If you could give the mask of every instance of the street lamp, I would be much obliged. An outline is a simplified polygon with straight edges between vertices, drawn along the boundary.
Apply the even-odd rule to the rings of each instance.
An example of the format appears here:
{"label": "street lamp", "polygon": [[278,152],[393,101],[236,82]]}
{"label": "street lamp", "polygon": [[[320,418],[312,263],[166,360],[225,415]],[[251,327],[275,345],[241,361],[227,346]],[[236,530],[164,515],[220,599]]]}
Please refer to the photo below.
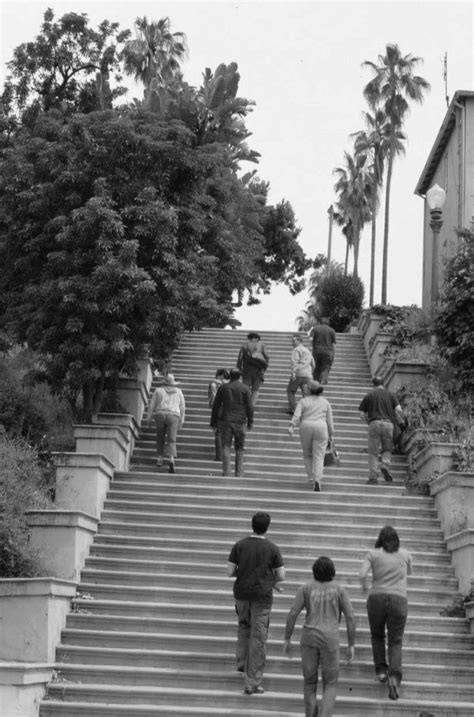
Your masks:
{"label": "street lamp", "polygon": [[426,198],[430,211],[430,225],[433,235],[432,258],[431,289],[431,300],[432,306],[437,302],[438,296],[439,258],[438,254],[439,240],[439,235],[443,224],[442,211],[446,197],[446,192],[439,185],[435,184],[426,192]]}

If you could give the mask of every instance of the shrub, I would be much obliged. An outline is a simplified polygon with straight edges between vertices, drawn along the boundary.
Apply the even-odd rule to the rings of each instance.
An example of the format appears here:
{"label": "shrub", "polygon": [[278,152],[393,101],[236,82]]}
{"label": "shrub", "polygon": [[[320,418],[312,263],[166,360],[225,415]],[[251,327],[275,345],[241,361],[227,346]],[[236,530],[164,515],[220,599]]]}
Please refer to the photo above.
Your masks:
{"label": "shrub", "polygon": [[319,272],[317,278],[313,283],[312,297],[314,301],[312,312],[314,316],[329,318],[332,328],[339,332],[346,330],[350,323],[360,315],[364,296],[364,288],[361,280],[357,277],[345,275],[341,270],[332,270],[326,273]]}
{"label": "shrub", "polygon": [[474,354],[473,350],[474,340],[473,302],[474,290],[474,230],[458,230],[458,235],[463,242],[457,254],[448,261],[446,265],[440,309],[435,324],[435,329],[441,354],[447,359],[455,370],[459,389],[472,394],[474,387]]}
{"label": "shrub", "polygon": [[28,529],[24,512],[29,509],[48,509],[52,507],[52,502],[49,496],[50,489],[35,450],[29,446],[23,438],[13,438],[3,435],[0,439],[0,482],[2,494],[0,502],[3,507],[3,524],[0,534],[0,577],[32,577],[43,574],[40,555],[28,545]]}
{"label": "shrub", "polygon": [[0,373],[2,377],[0,384],[0,424],[11,437],[22,437],[45,453],[52,450],[74,450],[72,430],[73,419],[71,407],[66,400],[54,394],[46,383],[31,380],[35,373],[33,365],[34,359],[27,350],[0,360]]}

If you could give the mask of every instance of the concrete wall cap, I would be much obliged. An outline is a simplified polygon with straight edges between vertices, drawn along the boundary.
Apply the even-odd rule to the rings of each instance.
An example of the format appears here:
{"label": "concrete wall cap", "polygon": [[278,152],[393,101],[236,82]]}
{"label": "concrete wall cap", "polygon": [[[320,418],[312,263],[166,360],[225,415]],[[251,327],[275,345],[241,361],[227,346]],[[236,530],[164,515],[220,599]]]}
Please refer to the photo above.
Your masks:
{"label": "concrete wall cap", "polygon": [[123,442],[128,442],[128,438],[120,426],[100,424],[75,424],[73,427],[73,434],[75,439],[80,438],[114,438],[119,439]]}
{"label": "concrete wall cap", "polygon": [[99,467],[108,473],[113,474],[114,470],[114,465],[104,454],[100,453],[72,452],[55,452],[51,454],[56,467]]}
{"label": "concrete wall cap", "polygon": [[0,662],[0,685],[25,685],[49,682],[51,678],[54,667],[54,663],[45,663],[7,662]]}
{"label": "concrete wall cap", "polygon": [[76,582],[53,577],[42,577],[38,578],[10,578],[0,580],[0,597],[36,597],[41,596],[62,597],[71,598],[75,596],[77,587]]}
{"label": "concrete wall cap", "polygon": [[129,429],[138,437],[139,431],[139,426],[134,416],[129,413],[98,413],[94,421],[94,425],[115,425],[120,427],[124,426]]}
{"label": "concrete wall cap", "polygon": [[30,510],[25,512],[27,519],[28,527],[35,527],[43,526],[52,527],[74,527],[96,533],[99,519],[90,514],[81,511],[59,510]]}
{"label": "concrete wall cap", "polygon": [[466,528],[466,529],[447,537],[446,540],[448,548],[451,551],[455,549],[474,545],[474,528]]}
{"label": "concrete wall cap", "polygon": [[467,472],[447,471],[434,480],[430,485],[430,489],[431,495],[435,495],[451,487],[470,488],[474,490],[474,472]]}

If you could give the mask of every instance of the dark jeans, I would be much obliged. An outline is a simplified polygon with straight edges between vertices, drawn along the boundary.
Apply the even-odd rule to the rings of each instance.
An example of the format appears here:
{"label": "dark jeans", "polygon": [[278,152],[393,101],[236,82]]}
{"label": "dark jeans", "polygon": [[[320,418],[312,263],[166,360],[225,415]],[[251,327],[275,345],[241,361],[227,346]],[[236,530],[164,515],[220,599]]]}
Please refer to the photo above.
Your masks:
{"label": "dark jeans", "polygon": [[313,355],[315,362],[315,367],[313,373],[313,378],[323,384],[327,384],[329,374],[334,358],[334,352],[324,352],[314,351]]}
{"label": "dark jeans", "polygon": [[[388,672],[389,676],[395,677],[398,683],[402,680],[402,642],[407,616],[407,599],[399,595],[387,593],[375,593],[370,595],[367,600],[367,610],[370,629],[374,664],[376,673],[383,672]],[[385,645],[385,628],[387,632],[388,652],[388,665],[387,665]]]}
{"label": "dark jeans", "polygon": [[243,456],[245,445],[246,426],[243,424],[225,421],[220,421],[219,426],[222,448],[222,459],[223,475],[230,476],[230,457],[232,442],[234,438],[235,452],[235,475],[240,477],[243,473]]}

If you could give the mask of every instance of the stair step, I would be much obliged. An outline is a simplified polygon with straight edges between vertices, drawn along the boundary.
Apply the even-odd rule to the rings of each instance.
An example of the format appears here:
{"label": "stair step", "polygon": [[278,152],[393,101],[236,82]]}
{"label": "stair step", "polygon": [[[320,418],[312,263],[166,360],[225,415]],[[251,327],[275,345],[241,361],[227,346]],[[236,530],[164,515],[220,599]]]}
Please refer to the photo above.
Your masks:
{"label": "stair step", "polygon": [[[177,474],[155,466],[155,429],[143,420],[129,471],[116,471],[108,493],[97,531],[57,648],[55,677],[40,707],[40,717],[142,717],[146,715],[262,717],[294,717],[303,713],[301,662],[296,647],[294,660],[282,655],[284,624],[298,586],[310,577],[312,561],[319,555],[332,555],[340,582],[348,586],[358,625],[356,659],[350,667],[341,664],[335,717],[418,717],[424,709],[439,717],[471,717],[474,713],[474,638],[467,619],[440,615],[459,588],[432,497],[414,494],[406,487],[407,459],[403,454],[392,457],[393,484],[368,485],[367,430],[358,417],[358,404],[371,385],[368,363],[359,334],[338,334],[335,359],[324,394],[332,404],[342,465],[325,469],[321,493],[315,495],[306,481],[299,438],[288,436],[287,394],[292,332],[260,332],[271,357],[256,410],[253,429],[246,434],[245,478],[223,477],[221,463],[214,461],[214,444],[206,389],[218,366],[233,366],[247,331],[207,329],[184,336],[172,359],[172,370],[180,381],[187,402],[186,420],[178,436]],[[282,593],[275,594],[267,648],[264,695],[250,697],[242,693],[242,676],[235,671],[236,622],[231,580],[226,577],[226,565],[231,545],[249,532],[250,516],[259,508],[272,514],[271,537],[280,547],[288,572]],[[386,687],[375,682],[365,599],[357,579],[362,559],[375,540],[380,527],[388,523],[395,526],[413,557],[414,571],[408,582],[409,613],[403,647],[404,680],[398,702],[389,701]],[[295,647],[301,634],[301,617],[294,631]]]}

